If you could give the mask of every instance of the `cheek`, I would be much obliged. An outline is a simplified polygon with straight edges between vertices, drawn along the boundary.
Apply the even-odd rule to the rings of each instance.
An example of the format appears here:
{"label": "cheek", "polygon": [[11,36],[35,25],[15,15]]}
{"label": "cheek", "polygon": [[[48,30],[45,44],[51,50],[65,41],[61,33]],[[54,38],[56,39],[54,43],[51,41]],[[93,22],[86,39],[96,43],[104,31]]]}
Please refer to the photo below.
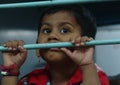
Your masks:
{"label": "cheek", "polygon": [[81,37],[80,34],[76,33],[75,34],[67,35],[68,36],[63,36],[62,39],[64,41],[70,41],[74,40],[78,37]]}
{"label": "cheek", "polygon": [[46,40],[47,39],[46,36],[40,35],[38,39],[38,43],[44,43]]}
{"label": "cheek", "polygon": [[82,36],[81,35],[79,32],[76,32],[72,35],[72,39],[75,39]]}
{"label": "cheek", "polygon": [[71,37],[69,36],[62,36],[61,39],[63,41],[69,41]]}

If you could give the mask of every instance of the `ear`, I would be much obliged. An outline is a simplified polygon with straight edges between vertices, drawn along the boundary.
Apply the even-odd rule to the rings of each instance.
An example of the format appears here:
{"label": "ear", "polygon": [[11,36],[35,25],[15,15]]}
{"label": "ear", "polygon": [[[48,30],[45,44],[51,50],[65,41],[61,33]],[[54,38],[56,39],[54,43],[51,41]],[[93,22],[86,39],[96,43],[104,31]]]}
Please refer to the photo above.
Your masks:
{"label": "ear", "polygon": [[40,57],[40,49],[36,49],[36,56],[39,57]]}

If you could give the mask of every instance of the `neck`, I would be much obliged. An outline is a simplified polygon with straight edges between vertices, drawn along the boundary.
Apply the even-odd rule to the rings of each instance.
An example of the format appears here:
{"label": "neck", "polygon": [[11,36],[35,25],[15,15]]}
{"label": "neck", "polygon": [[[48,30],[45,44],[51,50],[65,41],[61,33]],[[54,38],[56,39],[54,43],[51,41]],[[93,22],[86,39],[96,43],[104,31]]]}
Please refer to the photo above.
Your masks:
{"label": "neck", "polygon": [[51,77],[51,84],[54,85],[66,85],[67,82],[71,77],[76,70],[77,66],[76,64],[71,61],[66,61],[62,62],[49,64]]}

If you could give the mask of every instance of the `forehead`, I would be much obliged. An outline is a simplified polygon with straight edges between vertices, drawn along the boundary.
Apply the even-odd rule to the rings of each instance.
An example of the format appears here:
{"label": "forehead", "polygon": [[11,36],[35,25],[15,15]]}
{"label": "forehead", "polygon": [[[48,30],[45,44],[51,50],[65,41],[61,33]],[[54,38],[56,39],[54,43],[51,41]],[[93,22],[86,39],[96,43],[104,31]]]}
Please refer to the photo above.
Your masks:
{"label": "forehead", "polygon": [[77,24],[77,22],[72,12],[66,11],[62,11],[64,10],[53,13],[49,14],[45,14],[42,20],[43,24],[45,22],[57,22],[55,23],[64,21],[66,22],[69,22],[75,24]]}

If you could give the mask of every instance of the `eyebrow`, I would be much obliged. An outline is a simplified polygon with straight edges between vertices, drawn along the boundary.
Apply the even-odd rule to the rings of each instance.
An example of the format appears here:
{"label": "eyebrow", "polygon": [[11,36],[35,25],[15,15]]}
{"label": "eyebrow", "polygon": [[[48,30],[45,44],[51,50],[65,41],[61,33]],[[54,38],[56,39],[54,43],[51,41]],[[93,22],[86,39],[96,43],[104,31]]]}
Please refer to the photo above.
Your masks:
{"label": "eyebrow", "polygon": [[[75,26],[73,24],[66,21],[63,22],[62,23],[61,21],[60,26],[63,25],[68,24],[72,26],[73,27]],[[43,24],[42,22],[42,25],[46,25],[50,26],[52,25],[48,22],[44,22]]]}
{"label": "eyebrow", "polygon": [[46,23],[42,23],[42,25],[51,25],[49,23],[45,22]]}
{"label": "eyebrow", "polygon": [[59,25],[63,25],[68,24],[72,26],[73,27],[75,26],[71,23],[67,22],[63,22]]}

